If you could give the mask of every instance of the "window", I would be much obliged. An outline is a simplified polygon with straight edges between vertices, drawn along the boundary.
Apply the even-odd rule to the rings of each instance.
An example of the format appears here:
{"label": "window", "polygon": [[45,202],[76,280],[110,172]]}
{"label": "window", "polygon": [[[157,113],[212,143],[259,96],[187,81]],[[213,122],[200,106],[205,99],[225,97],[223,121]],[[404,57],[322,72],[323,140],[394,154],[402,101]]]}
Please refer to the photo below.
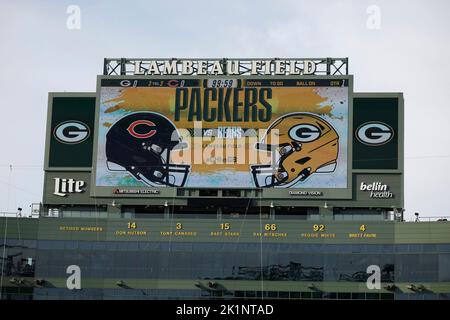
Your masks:
{"label": "window", "polygon": [[351,299],[354,300],[365,300],[365,293],[351,293]]}
{"label": "window", "polygon": [[312,292],[312,299],[322,299],[323,297],[323,293],[321,292]]}
{"label": "window", "polygon": [[311,292],[301,292],[301,299],[311,299]]}
{"label": "window", "polygon": [[299,292],[290,292],[290,298],[293,299],[300,299],[301,297],[301,293]]}
{"label": "window", "polygon": [[338,295],[338,299],[343,299],[348,300],[346,299],[351,299],[351,293],[345,293],[339,292]]}

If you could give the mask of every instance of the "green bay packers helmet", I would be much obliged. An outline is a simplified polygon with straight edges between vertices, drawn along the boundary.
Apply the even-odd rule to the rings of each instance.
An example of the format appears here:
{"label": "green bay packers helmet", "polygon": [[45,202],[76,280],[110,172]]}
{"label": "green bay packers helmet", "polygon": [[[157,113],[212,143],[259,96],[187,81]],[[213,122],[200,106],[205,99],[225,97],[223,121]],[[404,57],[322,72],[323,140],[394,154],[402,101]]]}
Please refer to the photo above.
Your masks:
{"label": "green bay packers helmet", "polygon": [[300,112],[295,112],[284,115],[273,122],[266,131],[260,142],[256,144],[256,148],[261,152],[269,152],[271,156],[269,164],[251,165],[251,171],[256,187],[279,187],[288,188],[293,186],[299,182],[304,181],[313,174],[317,172],[333,172],[336,167],[339,150],[339,138],[337,133],[330,123],[315,114]]}

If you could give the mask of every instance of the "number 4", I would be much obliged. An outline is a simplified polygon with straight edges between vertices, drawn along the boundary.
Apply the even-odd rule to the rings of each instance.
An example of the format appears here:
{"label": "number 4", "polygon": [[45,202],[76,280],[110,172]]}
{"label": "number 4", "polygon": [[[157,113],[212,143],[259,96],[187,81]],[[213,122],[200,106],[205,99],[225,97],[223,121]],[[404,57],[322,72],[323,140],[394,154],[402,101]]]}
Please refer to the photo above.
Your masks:
{"label": "number 4", "polygon": [[365,232],[366,231],[366,227],[364,224],[360,226],[359,229],[360,231]]}

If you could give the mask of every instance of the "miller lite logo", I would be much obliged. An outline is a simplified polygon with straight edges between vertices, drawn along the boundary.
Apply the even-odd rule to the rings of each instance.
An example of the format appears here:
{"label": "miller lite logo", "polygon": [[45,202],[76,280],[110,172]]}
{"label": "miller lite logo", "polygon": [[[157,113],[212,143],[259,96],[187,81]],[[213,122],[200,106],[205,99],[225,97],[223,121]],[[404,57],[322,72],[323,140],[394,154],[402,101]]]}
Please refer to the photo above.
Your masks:
{"label": "miller lite logo", "polygon": [[85,182],[80,180],[76,180],[72,178],[67,179],[65,178],[54,178],[55,183],[54,186],[54,190],[53,194],[57,196],[63,197],[67,196],[68,193],[80,193],[84,192]]}

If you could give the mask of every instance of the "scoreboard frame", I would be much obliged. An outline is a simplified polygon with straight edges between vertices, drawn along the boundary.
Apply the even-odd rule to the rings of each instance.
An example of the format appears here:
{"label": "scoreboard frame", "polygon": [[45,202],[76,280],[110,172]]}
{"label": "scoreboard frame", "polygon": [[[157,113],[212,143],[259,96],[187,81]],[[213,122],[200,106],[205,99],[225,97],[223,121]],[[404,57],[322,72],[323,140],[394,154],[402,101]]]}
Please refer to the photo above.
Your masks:
{"label": "scoreboard frame", "polygon": [[[205,76],[167,76],[163,75],[153,76],[148,75],[144,76],[116,76],[97,75],[97,79],[96,104],[93,149],[90,196],[93,197],[104,197],[113,198],[117,197],[128,198],[189,198],[192,196],[186,196],[184,191],[180,194],[179,190],[186,190],[188,194],[196,191],[205,190],[221,190],[225,189],[244,190],[249,190],[250,198],[271,199],[312,200],[321,201],[328,199],[351,199],[353,190],[352,150],[353,128],[353,99],[354,95],[353,84],[353,75],[301,75],[291,76],[287,75],[257,76],[251,75],[229,76],[224,75],[218,76],[207,75]],[[126,192],[117,192],[119,186],[96,186],[96,179],[99,130],[100,103],[101,81],[105,79],[122,80],[170,80],[197,79],[201,81],[205,80],[220,79],[254,80],[257,81],[268,80],[272,81],[283,80],[313,81],[322,80],[348,80],[348,108],[347,149],[347,188],[256,188],[228,187],[224,188],[214,187],[150,187],[146,186],[138,187],[122,187]]]}

